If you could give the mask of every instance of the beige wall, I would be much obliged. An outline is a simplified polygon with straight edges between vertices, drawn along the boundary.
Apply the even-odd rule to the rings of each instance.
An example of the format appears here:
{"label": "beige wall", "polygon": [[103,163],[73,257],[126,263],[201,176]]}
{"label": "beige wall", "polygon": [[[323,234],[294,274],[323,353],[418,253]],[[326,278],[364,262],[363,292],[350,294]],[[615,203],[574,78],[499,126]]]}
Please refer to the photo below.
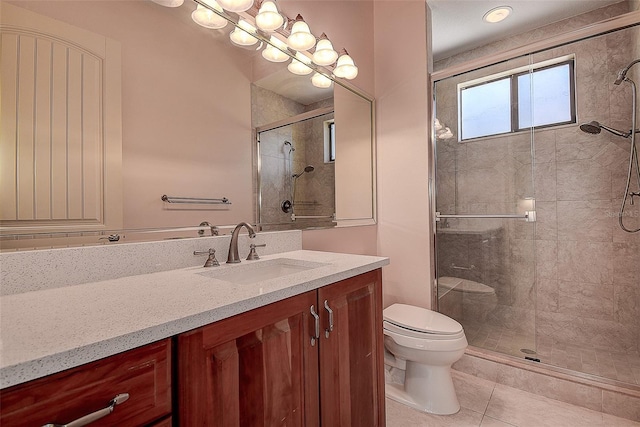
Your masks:
{"label": "beige wall", "polygon": [[[375,90],[377,105],[378,209],[378,254],[391,257],[391,264],[383,270],[385,305],[395,302],[403,302],[426,307],[430,307],[430,251],[428,181],[429,176],[427,142],[429,127],[427,51],[427,7],[424,1],[376,1],[374,19],[375,60],[376,80]],[[402,48],[397,47],[402,39]]]}

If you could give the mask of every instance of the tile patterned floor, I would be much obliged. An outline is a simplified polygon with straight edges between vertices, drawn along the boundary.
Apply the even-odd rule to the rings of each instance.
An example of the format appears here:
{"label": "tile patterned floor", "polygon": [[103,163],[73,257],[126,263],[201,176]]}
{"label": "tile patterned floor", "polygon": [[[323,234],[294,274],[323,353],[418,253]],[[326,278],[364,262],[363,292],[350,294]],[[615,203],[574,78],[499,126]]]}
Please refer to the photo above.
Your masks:
{"label": "tile patterned floor", "polygon": [[[543,363],[576,371],[599,376],[632,384],[640,385],[640,353],[636,352],[623,353],[559,343],[539,338],[537,344],[534,337],[528,337],[509,330],[492,327],[469,328],[465,327],[465,333],[470,345],[511,355],[517,357],[531,356],[539,359]],[[534,349],[536,354],[525,354],[520,349]]]}
{"label": "tile patterned floor", "polygon": [[454,382],[462,409],[457,414],[449,416],[440,416],[422,413],[387,398],[386,410],[387,414],[387,427],[526,427],[640,427],[640,423],[617,417],[539,396],[460,372],[452,371]]}

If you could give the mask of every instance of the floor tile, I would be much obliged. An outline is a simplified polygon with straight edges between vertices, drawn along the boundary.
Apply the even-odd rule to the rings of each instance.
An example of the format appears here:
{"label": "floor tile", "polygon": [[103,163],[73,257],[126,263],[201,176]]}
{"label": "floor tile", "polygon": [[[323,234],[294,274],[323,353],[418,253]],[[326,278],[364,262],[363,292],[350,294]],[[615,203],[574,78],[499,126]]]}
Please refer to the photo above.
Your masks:
{"label": "floor tile", "polygon": [[498,420],[495,419],[485,415],[482,420],[480,427],[515,427],[511,424],[509,424],[502,421]]}
{"label": "floor tile", "polygon": [[603,425],[606,427],[640,427],[640,422],[638,422],[606,414],[603,414]]}
{"label": "floor tile", "polygon": [[602,413],[553,400],[505,386],[497,383],[490,401],[485,415],[498,420],[520,427],[582,427],[586,426],[593,427],[603,426],[603,417]]}
{"label": "floor tile", "polygon": [[386,399],[386,427],[479,427],[483,417],[481,413],[475,412],[463,407],[457,414],[445,416],[434,415],[420,412],[414,409],[390,399]]}
{"label": "floor tile", "polygon": [[487,407],[492,393],[495,386],[495,382],[480,378],[461,372],[453,370],[452,375],[455,389],[461,406],[463,407],[483,414]]}

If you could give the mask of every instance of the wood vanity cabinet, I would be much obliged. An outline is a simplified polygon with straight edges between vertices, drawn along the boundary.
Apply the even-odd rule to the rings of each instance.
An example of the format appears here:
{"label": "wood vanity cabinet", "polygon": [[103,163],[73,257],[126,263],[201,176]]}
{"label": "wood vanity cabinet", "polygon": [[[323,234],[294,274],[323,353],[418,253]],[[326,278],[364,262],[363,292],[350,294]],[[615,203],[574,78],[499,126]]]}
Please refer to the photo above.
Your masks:
{"label": "wood vanity cabinet", "polygon": [[171,414],[172,407],[171,402],[171,339],[161,341],[39,379],[5,389],[0,392],[0,426],[5,427],[36,427],[48,424],[66,424],[106,407],[117,394],[129,393],[129,400],[117,405],[112,413],[90,424],[93,427],[108,426],[167,425],[164,418]]}
{"label": "wood vanity cabinet", "polygon": [[[381,272],[377,270],[247,312],[180,335],[178,339],[178,418],[180,426],[236,426],[365,427],[384,426],[384,396]],[[318,339],[314,312],[318,315]]]}
{"label": "wood vanity cabinet", "polygon": [[[320,393],[322,426],[328,426],[353,427],[385,426],[384,357],[381,277],[381,270],[376,270],[318,289],[318,302],[323,314],[323,329],[319,345],[320,357]],[[329,310],[333,312],[333,331],[326,333],[330,328]]]}

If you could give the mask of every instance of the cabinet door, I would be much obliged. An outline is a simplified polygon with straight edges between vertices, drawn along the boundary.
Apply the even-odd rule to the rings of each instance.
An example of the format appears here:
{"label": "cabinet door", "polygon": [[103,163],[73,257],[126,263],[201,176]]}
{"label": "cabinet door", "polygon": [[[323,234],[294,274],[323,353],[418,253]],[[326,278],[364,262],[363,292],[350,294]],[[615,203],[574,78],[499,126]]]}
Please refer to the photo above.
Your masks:
{"label": "cabinet door", "polygon": [[[384,405],[384,380],[381,269],[332,284],[318,290],[318,304],[321,310],[320,364],[321,422],[324,427],[361,427],[384,426],[385,422]],[[330,310],[333,312],[333,330],[329,333]]]}
{"label": "cabinet door", "polygon": [[129,394],[129,399],[115,406],[113,412],[92,423],[91,427],[108,426],[142,426],[171,413],[171,341],[167,339],[40,379],[2,390],[0,397],[1,412],[0,423],[3,427],[36,427],[50,423],[65,424],[105,408],[116,395],[125,393]]}
{"label": "cabinet door", "polygon": [[315,324],[310,312],[311,305],[316,306],[316,291],[303,294],[223,320],[178,336],[179,406],[179,425],[184,426],[250,426],[254,427],[269,426],[313,427],[318,425],[318,359],[317,344],[311,345],[312,329]]}

